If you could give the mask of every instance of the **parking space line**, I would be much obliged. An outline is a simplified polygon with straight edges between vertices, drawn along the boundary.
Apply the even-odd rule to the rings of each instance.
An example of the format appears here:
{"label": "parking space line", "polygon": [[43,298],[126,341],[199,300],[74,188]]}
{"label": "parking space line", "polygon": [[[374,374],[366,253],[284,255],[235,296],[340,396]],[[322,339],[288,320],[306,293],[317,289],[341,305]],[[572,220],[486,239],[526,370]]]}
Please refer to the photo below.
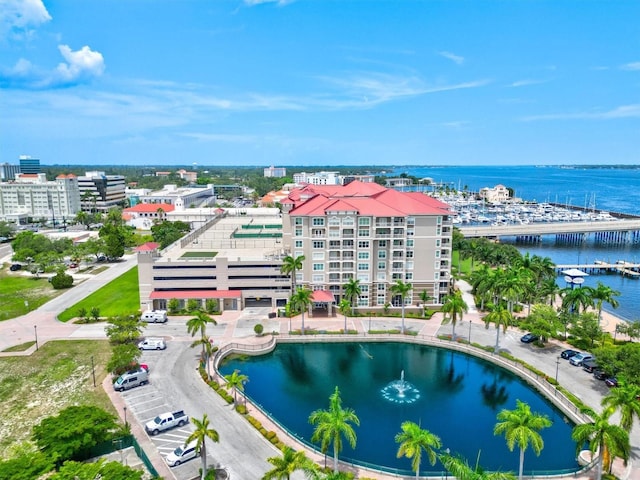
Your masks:
{"label": "parking space line", "polygon": [[[187,438],[189,435],[184,436],[172,434],[163,434],[162,438],[164,439],[166,437],[174,437],[182,439]],[[186,432],[189,433],[190,435],[190,432]]]}

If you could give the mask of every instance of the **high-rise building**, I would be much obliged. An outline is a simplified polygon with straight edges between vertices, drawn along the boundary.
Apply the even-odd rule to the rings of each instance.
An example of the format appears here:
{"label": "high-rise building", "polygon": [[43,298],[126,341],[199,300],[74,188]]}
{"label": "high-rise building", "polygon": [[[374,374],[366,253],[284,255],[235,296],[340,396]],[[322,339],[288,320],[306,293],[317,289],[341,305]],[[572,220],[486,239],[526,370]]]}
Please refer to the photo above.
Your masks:
{"label": "high-rise building", "polygon": [[286,168],[284,167],[279,167],[269,166],[271,167],[264,168],[263,171],[263,176],[267,178],[282,178],[286,176]]}
{"label": "high-rise building", "polygon": [[36,158],[31,157],[27,155],[21,155],[19,158],[20,169],[20,173],[31,174],[37,174],[41,173],[40,164],[40,160]]}
{"label": "high-rise building", "polygon": [[0,166],[0,180],[5,181],[11,181],[15,179],[15,175],[21,173],[20,166],[16,165],[5,163]]}
{"label": "high-rise building", "polygon": [[86,212],[97,213],[106,213],[113,207],[123,206],[126,197],[125,192],[125,177],[121,175],[106,175],[105,172],[97,171],[85,172],[85,176],[78,177],[78,183],[80,191],[82,210]]}

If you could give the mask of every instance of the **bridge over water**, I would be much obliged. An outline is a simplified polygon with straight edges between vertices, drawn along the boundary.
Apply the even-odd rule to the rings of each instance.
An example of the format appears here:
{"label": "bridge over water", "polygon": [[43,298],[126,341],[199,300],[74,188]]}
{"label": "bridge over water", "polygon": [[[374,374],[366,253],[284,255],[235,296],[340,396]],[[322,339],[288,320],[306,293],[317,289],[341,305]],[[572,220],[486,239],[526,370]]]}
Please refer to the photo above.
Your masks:
{"label": "bridge over water", "polygon": [[505,236],[515,236],[531,242],[540,241],[540,237],[544,235],[556,235],[556,237],[569,243],[577,243],[583,241],[587,235],[592,234],[596,235],[596,241],[611,243],[640,243],[640,219],[622,219],[610,221],[555,222],[551,223],[537,222],[527,224],[501,225],[488,225],[458,226],[461,233],[468,238],[476,237],[499,238]]}

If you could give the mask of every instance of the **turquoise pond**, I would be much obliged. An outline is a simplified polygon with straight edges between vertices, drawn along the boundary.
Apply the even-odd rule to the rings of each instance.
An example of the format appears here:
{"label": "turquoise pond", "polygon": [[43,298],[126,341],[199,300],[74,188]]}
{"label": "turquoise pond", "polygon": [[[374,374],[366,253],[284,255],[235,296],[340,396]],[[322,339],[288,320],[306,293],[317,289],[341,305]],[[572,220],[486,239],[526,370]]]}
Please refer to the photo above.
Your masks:
{"label": "turquoise pond", "polygon": [[[480,452],[480,465],[487,470],[517,471],[519,454],[508,450],[503,437],[492,435],[497,413],[502,409],[514,409],[518,399],[529,404],[534,412],[547,414],[554,426],[541,432],[545,445],[539,458],[529,449],[525,455],[525,474],[577,469],[576,445],[571,439],[572,424],[560,412],[519,377],[490,363],[465,354],[434,347],[399,343],[310,343],[304,344],[281,344],[272,352],[262,356],[226,360],[220,368],[221,374],[230,374],[235,368],[250,378],[244,389],[248,397],[285,428],[308,444],[314,429],[308,422],[309,414],[314,410],[328,408],[328,396],[339,386],[344,406],[354,409],[362,424],[356,428],[357,444],[355,450],[345,443],[340,456],[342,460],[365,465],[374,465],[383,470],[410,474],[410,459],[396,457],[398,446],[394,440],[402,422],[408,420],[418,423],[441,438],[443,447],[466,458],[473,466]],[[400,380],[402,374],[410,385],[402,384],[404,398],[398,399],[397,387],[385,388],[392,382]],[[420,472],[443,472],[439,462],[432,468],[424,456]]]}

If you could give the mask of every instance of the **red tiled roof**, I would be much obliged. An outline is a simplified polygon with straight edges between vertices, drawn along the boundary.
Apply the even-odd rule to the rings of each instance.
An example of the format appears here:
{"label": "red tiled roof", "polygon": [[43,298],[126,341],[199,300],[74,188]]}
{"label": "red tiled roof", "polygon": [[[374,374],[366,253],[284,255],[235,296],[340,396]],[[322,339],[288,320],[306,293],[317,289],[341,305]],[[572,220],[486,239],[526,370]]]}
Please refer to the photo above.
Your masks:
{"label": "red tiled roof", "polygon": [[157,213],[158,209],[162,209],[165,213],[170,212],[175,210],[175,206],[171,204],[164,204],[166,203],[159,204],[141,203],[131,207],[123,210],[123,212],[149,213]]}
{"label": "red tiled roof", "polygon": [[327,303],[325,302],[333,303],[335,300],[334,295],[330,292],[326,290],[314,290],[311,296],[313,302],[314,302]]}
{"label": "red tiled roof", "polygon": [[160,245],[160,243],[154,242],[146,242],[146,243],[135,248],[134,251],[138,252],[139,251],[149,251],[156,250]]}
{"label": "red tiled roof", "polygon": [[189,290],[187,291],[155,291],[151,292],[150,299],[170,299],[174,298],[179,299],[208,299],[241,298],[241,292],[237,290]]}

